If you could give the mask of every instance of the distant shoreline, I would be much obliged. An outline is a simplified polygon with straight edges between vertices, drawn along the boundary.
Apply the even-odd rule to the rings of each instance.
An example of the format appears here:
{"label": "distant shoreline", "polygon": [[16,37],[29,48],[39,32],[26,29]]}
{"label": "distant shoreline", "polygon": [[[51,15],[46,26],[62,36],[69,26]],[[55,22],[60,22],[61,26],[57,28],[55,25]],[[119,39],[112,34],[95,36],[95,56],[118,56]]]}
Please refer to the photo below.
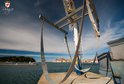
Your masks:
{"label": "distant shoreline", "polygon": [[18,63],[12,62],[0,62],[0,65],[36,65],[36,63],[32,62],[34,63],[27,63],[21,62],[23,63],[18,62],[20,63],[16,62]]}

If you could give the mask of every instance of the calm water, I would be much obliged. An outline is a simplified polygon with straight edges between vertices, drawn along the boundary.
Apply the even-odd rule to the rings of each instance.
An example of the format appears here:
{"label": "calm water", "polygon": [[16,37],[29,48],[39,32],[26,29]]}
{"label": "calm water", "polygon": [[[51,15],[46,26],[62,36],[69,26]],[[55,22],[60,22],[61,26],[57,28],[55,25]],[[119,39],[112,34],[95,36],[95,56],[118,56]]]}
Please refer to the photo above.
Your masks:
{"label": "calm water", "polygon": [[[42,74],[42,69],[40,63],[36,64],[38,65],[24,65],[26,66],[22,65],[24,66],[20,65],[19,66],[17,65],[18,66],[14,65],[0,65],[0,84],[37,84],[37,83],[39,79]],[[70,63],[48,63],[48,71],[51,72],[63,72],[67,71],[68,67],[69,67]],[[98,65],[95,65],[91,71],[96,72],[97,74],[98,70]],[[85,64],[84,67],[86,67],[90,66],[89,64]]]}

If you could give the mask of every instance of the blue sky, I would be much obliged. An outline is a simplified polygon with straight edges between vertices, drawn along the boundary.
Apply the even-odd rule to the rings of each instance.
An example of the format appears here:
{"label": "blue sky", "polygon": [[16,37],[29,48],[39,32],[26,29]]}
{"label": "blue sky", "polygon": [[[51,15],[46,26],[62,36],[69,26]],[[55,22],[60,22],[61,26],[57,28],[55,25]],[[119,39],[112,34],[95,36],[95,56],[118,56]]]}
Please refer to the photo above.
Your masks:
{"label": "blue sky", "polygon": [[[19,50],[36,52],[40,52],[40,31],[41,25],[38,17],[40,13],[47,17],[50,21],[55,22],[61,18],[65,16],[62,0],[11,0],[11,6],[9,7],[15,9],[8,14],[5,14],[2,10],[4,7],[4,0],[0,0],[0,49],[15,50]],[[112,40],[124,37],[124,4],[123,6],[124,1],[122,0],[94,0],[99,18],[100,20],[100,28],[101,36],[99,40],[97,41],[94,34],[91,24],[88,17],[85,20],[84,28],[83,32],[82,41],[82,49],[83,57],[86,58],[92,58],[94,55],[96,51],[100,53],[105,52],[109,50],[108,46],[106,43]],[[66,47],[64,43],[64,35],[60,32],[58,30],[54,29],[49,25],[45,23],[44,37],[45,49],[46,53],[59,53],[64,54],[62,53],[67,53]],[[69,40],[69,44],[71,51],[71,53],[74,53],[74,49],[73,32],[69,30],[69,36],[68,34]],[[76,4],[76,8],[83,4],[83,0],[74,0]],[[35,54],[36,55],[32,54],[29,55],[39,60],[39,55]],[[66,31],[69,28],[65,28]],[[15,51],[13,54],[17,54]],[[3,54],[7,54],[5,53],[0,53]],[[24,53],[19,53],[22,54]]]}

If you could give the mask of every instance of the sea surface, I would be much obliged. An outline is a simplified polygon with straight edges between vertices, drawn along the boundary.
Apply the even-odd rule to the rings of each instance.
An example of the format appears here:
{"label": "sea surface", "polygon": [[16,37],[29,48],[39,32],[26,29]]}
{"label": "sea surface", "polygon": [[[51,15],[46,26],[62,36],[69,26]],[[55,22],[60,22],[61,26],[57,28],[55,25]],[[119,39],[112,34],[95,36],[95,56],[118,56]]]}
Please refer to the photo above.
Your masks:
{"label": "sea surface", "polygon": [[[39,79],[40,79],[40,78],[42,74],[42,72],[41,63],[37,63],[36,65],[0,65],[0,84],[37,84]],[[53,63],[49,62],[47,63],[48,67],[48,71],[51,72],[63,72],[67,71],[68,67],[69,69],[70,63]],[[99,65],[97,64],[95,64],[91,71],[97,73],[98,73]],[[84,69],[85,68],[90,66],[92,64],[83,64]]]}

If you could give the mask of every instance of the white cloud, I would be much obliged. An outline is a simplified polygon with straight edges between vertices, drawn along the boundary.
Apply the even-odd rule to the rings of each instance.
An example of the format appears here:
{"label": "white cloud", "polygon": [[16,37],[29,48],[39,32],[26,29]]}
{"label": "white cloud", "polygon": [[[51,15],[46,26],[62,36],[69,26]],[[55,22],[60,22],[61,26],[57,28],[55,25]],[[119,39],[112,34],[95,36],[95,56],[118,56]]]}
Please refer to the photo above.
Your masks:
{"label": "white cloud", "polygon": [[34,51],[38,50],[36,46],[38,46],[40,45],[36,42],[39,42],[39,39],[36,39],[39,37],[35,37],[37,36],[33,34],[35,31],[34,32],[29,29],[29,30],[25,28],[26,29],[23,29],[19,27],[14,27],[16,28],[12,27],[8,27],[10,28],[2,28],[2,31],[0,31],[0,39],[4,41],[1,41],[0,44],[0,48],[11,49],[27,50],[33,50],[31,51],[36,50]]}
{"label": "white cloud", "polygon": [[124,30],[123,28],[120,28],[120,25],[124,25],[122,23],[120,24],[116,23],[116,25],[112,28],[110,24],[111,24],[111,21],[108,21],[107,28],[104,28],[104,32],[101,32],[101,37],[99,39],[95,38],[96,37],[92,34],[94,33],[91,33],[87,35],[83,38],[83,45],[82,49],[83,47],[83,52],[87,52],[94,51],[94,52],[102,50],[106,48],[108,48],[107,42],[120,38],[124,36],[124,32],[123,34]]}
{"label": "white cloud", "polygon": [[[10,22],[9,20],[10,24],[2,24],[2,26],[0,28],[0,48],[7,49],[12,49],[25,50],[36,51],[40,51],[40,29],[41,24],[34,22],[29,21],[30,19],[29,17],[25,15],[21,20],[21,17],[19,22],[15,21],[16,22],[11,24],[11,19]],[[83,38],[83,43],[82,41],[83,47],[83,52],[88,52],[92,50],[96,49],[97,45],[101,49],[108,47],[106,43],[108,43],[107,42],[120,37],[123,36],[124,36],[123,31],[124,33],[124,28],[122,28],[121,30],[120,25],[123,25],[123,20],[119,22],[119,24],[118,25],[118,21],[115,26],[111,28],[111,20],[108,20],[108,22],[107,26],[104,26],[107,28],[102,28],[104,31],[101,32],[101,36],[98,42],[97,41],[93,32],[86,32],[82,33],[85,34]],[[48,26],[45,26],[44,29],[44,44],[45,50],[46,52],[63,53],[67,53],[67,51],[66,47],[64,43],[64,35],[60,32],[55,29],[52,28]],[[72,53],[74,53],[74,47],[73,34],[72,37],[69,37],[69,46]],[[22,26],[22,23],[26,23],[24,24]],[[1,21],[0,21],[1,23],[3,22]],[[27,21],[25,20],[28,19]],[[26,22],[23,22],[24,21]]]}
{"label": "white cloud", "polygon": [[[37,24],[38,29],[37,28],[35,29],[31,27],[35,25],[37,25],[32,23],[27,26],[29,27],[22,25],[24,26],[21,26],[17,25],[19,26],[14,25],[16,26],[11,26],[9,27],[4,25],[1,29],[0,27],[0,48],[5,49],[12,49],[23,50],[38,51],[39,53],[40,49],[40,24]],[[57,29],[49,28],[46,26],[44,28],[44,44],[45,50],[46,52],[63,53],[67,52],[66,47],[64,43],[64,37],[63,39],[64,35],[61,32],[57,31],[55,30]],[[28,28],[23,28],[23,27],[27,27]]]}
{"label": "white cloud", "polygon": [[122,20],[118,23],[123,24],[124,24],[124,20]]}

